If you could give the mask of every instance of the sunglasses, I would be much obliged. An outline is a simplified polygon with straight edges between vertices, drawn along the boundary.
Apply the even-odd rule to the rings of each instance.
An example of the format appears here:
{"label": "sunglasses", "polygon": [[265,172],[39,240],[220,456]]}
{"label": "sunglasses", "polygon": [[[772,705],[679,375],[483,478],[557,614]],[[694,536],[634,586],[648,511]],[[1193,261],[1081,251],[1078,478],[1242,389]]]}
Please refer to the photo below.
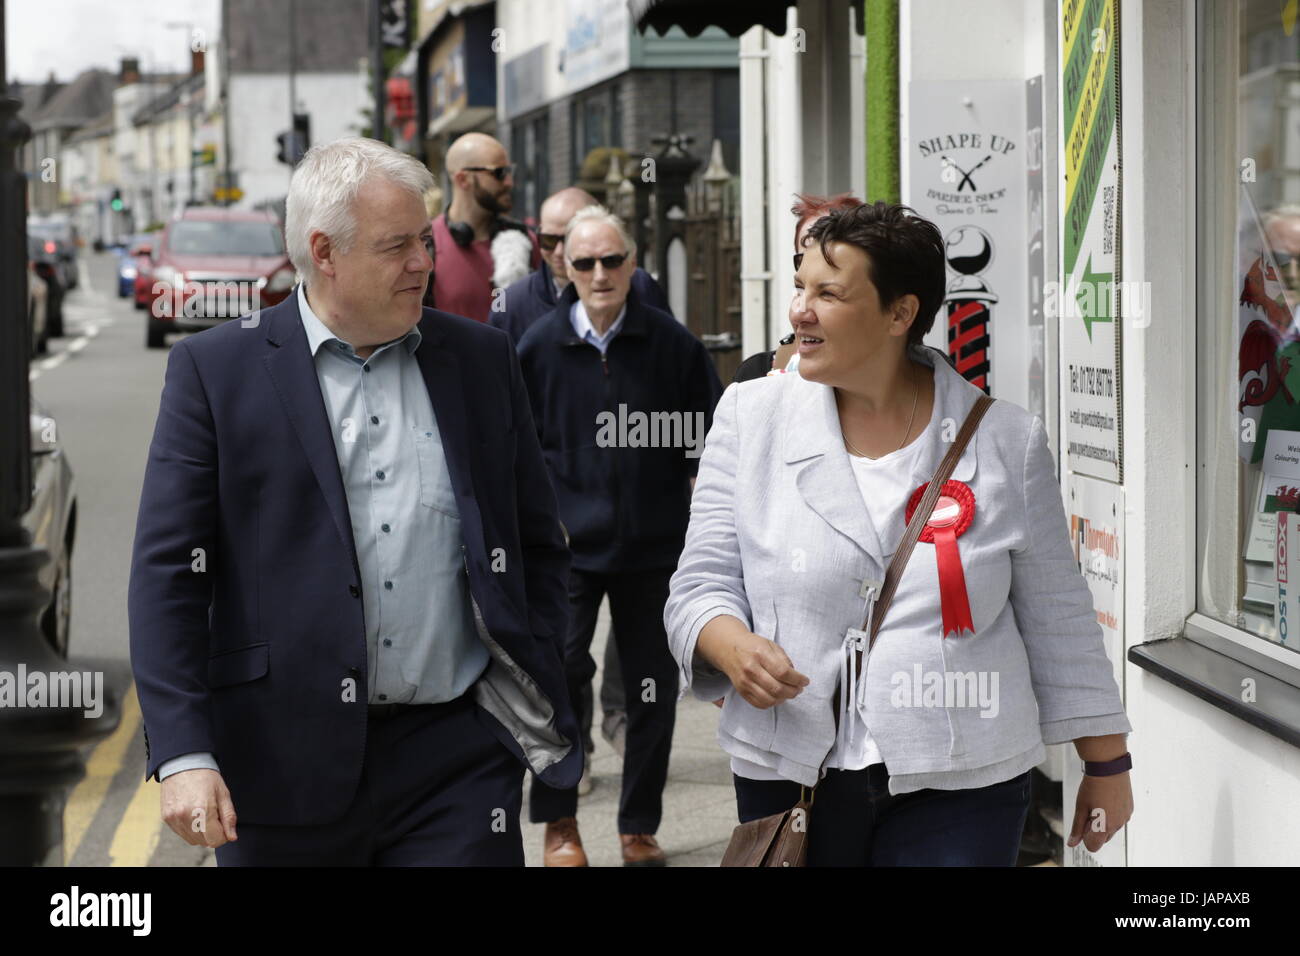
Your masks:
{"label": "sunglasses", "polygon": [[539,244],[542,250],[549,252],[553,251],[556,247],[564,238],[563,234],[552,234],[540,232],[536,235],[538,235]]}
{"label": "sunglasses", "polygon": [[512,177],[517,165],[512,163],[504,166],[494,167],[487,167],[477,166],[463,167],[464,171],[485,172],[491,173],[498,181],[503,181],[508,177]]}
{"label": "sunglasses", "polygon": [[586,257],[574,260],[568,260],[568,266],[580,272],[587,272],[593,270],[597,261],[608,271],[616,270],[629,258],[627,253],[613,254],[600,257]]}

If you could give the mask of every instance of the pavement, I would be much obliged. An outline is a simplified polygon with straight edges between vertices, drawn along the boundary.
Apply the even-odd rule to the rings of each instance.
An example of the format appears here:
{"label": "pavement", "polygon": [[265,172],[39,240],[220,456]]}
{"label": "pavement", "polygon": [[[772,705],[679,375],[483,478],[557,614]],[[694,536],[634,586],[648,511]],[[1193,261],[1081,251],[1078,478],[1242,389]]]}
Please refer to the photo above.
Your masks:
{"label": "pavement", "polygon": [[[715,735],[720,709],[689,695],[679,702],[661,826],[656,838],[668,857],[668,866],[718,866],[736,823],[735,796],[728,759],[717,743]],[[600,716],[597,712],[591,770],[594,789],[580,800],[577,819],[590,866],[622,866],[617,824],[622,759],[599,733]],[[544,825],[527,823],[528,795],[525,791],[523,831],[527,866],[542,866]],[[601,608],[591,654],[601,667],[610,618],[607,601]],[[601,678],[599,671],[593,685],[598,690]]]}

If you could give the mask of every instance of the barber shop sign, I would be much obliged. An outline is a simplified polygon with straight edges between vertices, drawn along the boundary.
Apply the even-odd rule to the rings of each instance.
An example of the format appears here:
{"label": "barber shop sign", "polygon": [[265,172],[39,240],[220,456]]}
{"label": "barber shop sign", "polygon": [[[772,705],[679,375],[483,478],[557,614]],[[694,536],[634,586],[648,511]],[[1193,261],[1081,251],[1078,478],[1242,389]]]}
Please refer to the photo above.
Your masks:
{"label": "barber shop sign", "polygon": [[962,376],[991,394],[1027,405],[1028,333],[1026,326],[1029,237],[1026,206],[1025,85],[1020,81],[918,81],[909,85],[904,202],[937,225],[944,239],[948,282],[944,303],[928,342],[947,351]]}

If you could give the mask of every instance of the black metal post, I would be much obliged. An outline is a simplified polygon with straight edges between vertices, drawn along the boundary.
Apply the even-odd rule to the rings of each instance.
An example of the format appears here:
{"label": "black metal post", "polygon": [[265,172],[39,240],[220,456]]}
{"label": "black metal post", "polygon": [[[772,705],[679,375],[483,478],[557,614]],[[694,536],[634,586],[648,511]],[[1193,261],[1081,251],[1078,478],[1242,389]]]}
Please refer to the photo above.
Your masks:
{"label": "black metal post", "polygon": [[[72,670],[43,639],[36,618],[50,597],[38,584],[37,571],[50,558],[44,550],[33,548],[21,520],[31,501],[31,442],[28,373],[30,338],[27,315],[26,180],[16,163],[16,154],[31,132],[18,117],[19,102],[4,95],[0,100],[0,670],[22,695],[27,693],[17,676]],[[83,708],[70,706],[0,707],[0,866],[62,864],[62,814],[65,791],[85,774],[79,748],[112,731],[120,719],[121,691],[104,684],[104,709],[98,718],[85,718]],[[4,0],[0,0],[0,77],[6,80]]]}
{"label": "black metal post", "polygon": [[373,138],[385,143],[384,130],[384,83],[385,77],[381,17],[382,0],[371,0],[370,4],[372,21],[374,97]]}

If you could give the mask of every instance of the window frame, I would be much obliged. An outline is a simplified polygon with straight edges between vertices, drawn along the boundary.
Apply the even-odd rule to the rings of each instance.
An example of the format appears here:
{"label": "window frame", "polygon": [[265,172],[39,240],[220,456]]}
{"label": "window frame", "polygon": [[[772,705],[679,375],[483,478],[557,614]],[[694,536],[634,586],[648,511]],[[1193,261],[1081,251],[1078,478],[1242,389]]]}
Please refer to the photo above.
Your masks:
{"label": "window frame", "polygon": [[[1230,341],[1236,342],[1236,248],[1239,169],[1237,132],[1240,31],[1240,2],[1225,4],[1194,0],[1194,69],[1193,74],[1195,121],[1192,180],[1195,190],[1196,301],[1198,305],[1194,328],[1197,383],[1195,412],[1196,514],[1194,608],[1184,624],[1185,638],[1300,689],[1300,653],[1207,614],[1204,579],[1209,541],[1210,480],[1207,474],[1208,453],[1222,413],[1216,406],[1228,389],[1215,387],[1223,335],[1213,324],[1227,314],[1233,317]],[[1241,564],[1240,549],[1234,548],[1232,561]],[[1230,129],[1231,136],[1216,135]]]}

